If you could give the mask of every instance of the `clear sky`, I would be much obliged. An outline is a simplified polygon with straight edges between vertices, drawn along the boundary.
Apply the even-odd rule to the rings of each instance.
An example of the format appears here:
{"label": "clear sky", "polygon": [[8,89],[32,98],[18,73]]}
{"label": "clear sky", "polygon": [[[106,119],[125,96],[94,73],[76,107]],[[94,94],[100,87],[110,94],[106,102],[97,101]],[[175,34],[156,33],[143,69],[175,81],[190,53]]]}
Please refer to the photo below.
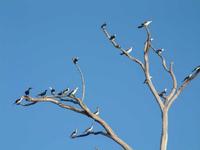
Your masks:
{"label": "clear sky", "polygon": [[[30,86],[33,87],[32,96],[52,85],[59,91],[67,87],[73,88],[81,85],[80,78],[71,61],[72,56],[78,56],[86,79],[86,97],[85,102],[94,112],[98,105],[101,110],[101,115],[113,128],[120,137],[137,150],[159,150],[161,123],[161,116],[158,106],[148,88],[143,84],[144,76],[138,66],[119,54],[106,39],[100,29],[102,23],[107,22],[109,31],[117,34],[117,40],[124,48],[134,47],[133,55],[142,59],[142,50],[145,38],[145,31],[136,29],[138,25],[146,19],[154,20],[150,27],[156,48],[165,48],[164,55],[168,61],[174,61],[175,72],[179,85],[183,78],[190,73],[193,68],[199,64],[200,53],[199,49],[200,37],[200,1],[196,0],[112,0],[83,0],[0,0],[0,64],[1,72],[0,77],[1,81],[0,88],[1,93],[0,110],[0,149],[13,150],[53,150],[57,149],[62,150],[93,150],[96,145],[101,150],[121,150],[119,146],[110,140],[100,136],[90,136],[73,140],[68,137],[73,129],[78,128],[80,132],[93,123],[90,119],[48,103],[42,103],[25,108],[11,104]],[[169,150],[200,150],[200,117],[199,85],[200,80],[199,76],[184,90],[172,107],[169,114]],[[151,74],[157,89],[162,91],[166,86],[169,90],[171,85],[169,76],[163,71],[159,59],[151,52]],[[94,130],[101,130],[99,126],[95,124]]]}

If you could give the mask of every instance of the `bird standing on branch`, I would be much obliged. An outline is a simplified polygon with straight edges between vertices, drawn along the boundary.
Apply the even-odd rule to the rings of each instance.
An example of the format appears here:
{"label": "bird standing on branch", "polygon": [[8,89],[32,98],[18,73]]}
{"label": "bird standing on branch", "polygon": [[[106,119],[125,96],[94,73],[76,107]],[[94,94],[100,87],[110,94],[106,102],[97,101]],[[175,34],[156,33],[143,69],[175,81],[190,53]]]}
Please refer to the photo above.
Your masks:
{"label": "bird standing on branch", "polygon": [[62,95],[67,95],[67,93],[68,93],[70,89],[69,88],[65,88],[67,89],[63,90]]}
{"label": "bird standing on branch", "polygon": [[192,74],[190,74],[184,78],[183,82],[188,81],[192,76]]}
{"label": "bird standing on branch", "polygon": [[46,89],[44,92],[38,94],[37,96],[41,96],[42,97],[46,95],[47,91]]}
{"label": "bird standing on branch", "polygon": [[20,104],[23,99],[24,98],[21,98],[17,99],[14,103],[14,104],[19,105],[20,105]]}
{"label": "bird standing on branch", "polygon": [[164,49],[162,48],[158,49],[157,48],[156,53],[159,55],[161,55],[162,52],[164,52]]}
{"label": "bird standing on branch", "polygon": [[195,68],[194,69],[192,72],[196,72],[194,71],[199,72],[200,72],[200,65]]}
{"label": "bird standing on branch", "polygon": [[126,50],[126,52],[127,53],[123,52],[119,55],[124,55],[124,54],[128,53],[129,54],[133,49],[133,47],[130,47],[130,48]]}
{"label": "bird standing on branch", "polygon": [[99,115],[100,111],[99,107],[97,107],[97,109],[94,113],[95,115]]}
{"label": "bird standing on branch", "polygon": [[104,28],[108,25],[105,23],[101,25],[101,28],[104,29],[106,29]]}
{"label": "bird standing on branch", "polygon": [[86,134],[91,132],[93,129],[93,123],[91,126],[84,131],[85,134],[86,132]]}
{"label": "bird standing on branch", "polygon": [[75,58],[72,58],[73,63],[76,64],[77,64],[77,63],[79,59],[78,57],[73,57]]}
{"label": "bird standing on branch", "polygon": [[51,94],[53,95],[57,94],[55,92],[55,89],[51,87],[49,87]]}
{"label": "bird standing on branch", "polygon": [[146,21],[139,26],[137,27],[140,28],[147,27],[152,21]]}
{"label": "bird standing on branch", "polygon": [[25,92],[25,94],[27,97],[30,93],[30,90],[33,88],[29,87]]}
{"label": "bird standing on branch", "polygon": [[77,87],[71,91],[68,95],[71,96],[75,96],[76,92],[78,91],[78,87]]}
{"label": "bird standing on branch", "polygon": [[167,88],[166,88],[161,92],[160,91],[159,96],[162,97],[166,94],[167,90]]}
{"label": "bird standing on branch", "polygon": [[111,41],[115,40],[116,36],[116,34],[112,35],[111,35],[109,39]]}
{"label": "bird standing on branch", "polygon": [[76,129],[71,133],[70,137],[73,138],[77,135],[78,131],[78,129]]}

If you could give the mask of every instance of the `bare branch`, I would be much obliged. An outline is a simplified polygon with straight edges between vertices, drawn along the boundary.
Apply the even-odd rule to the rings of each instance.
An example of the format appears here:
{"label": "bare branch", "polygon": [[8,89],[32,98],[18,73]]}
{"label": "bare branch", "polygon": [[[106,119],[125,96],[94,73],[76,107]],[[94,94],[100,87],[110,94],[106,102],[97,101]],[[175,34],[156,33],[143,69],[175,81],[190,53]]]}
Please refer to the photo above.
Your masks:
{"label": "bare branch", "polygon": [[169,109],[174,101],[175,101],[180,94],[187,85],[194,79],[199,75],[200,71],[197,71],[193,73],[191,77],[187,80],[186,79],[178,89],[175,95],[171,98],[167,104],[167,108]]}
{"label": "bare branch", "polygon": [[145,73],[146,81],[147,84],[150,89],[150,90],[154,96],[162,111],[164,107],[164,105],[159,95],[158,94],[157,90],[156,90],[154,85],[153,84],[151,80],[151,77],[149,69],[149,60],[148,53],[150,46],[150,44],[151,40],[150,42],[151,37],[148,27],[145,26],[145,27],[147,34],[147,39],[145,44],[144,55],[144,64],[145,68],[144,73]]}
{"label": "bare branch", "polygon": [[82,99],[81,97],[82,101],[83,101],[85,97],[85,81],[84,76],[78,63],[74,63],[77,69],[80,74],[82,82]]}
{"label": "bare branch", "polygon": [[132,56],[124,49],[118,44],[116,43],[115,39],[111,40],[110,39],[111,36],[110,35],[106,29],[107,28],[103,27],[102,30],[106,36],[109,41],[110,41],[113,46],[121,51],[121,53],[125,54],[125,56],[126,56],[131,60],[135,62],[140,65],[143,70],[144,70],[144,66],[142,62],[136,58]]}
{"label": "bare branch", "polygon": [[26,100],[34,103],[39,102],[50,102],[55,104],[63,108],[71,110],[75,112],[80,113],[86,115],[84,111],[69,105],[64,104],[60,102],[60,101],[50,97],[45,97],[37,98],[33,98],[29,96],[23,96],[23,100],[24,98]]}

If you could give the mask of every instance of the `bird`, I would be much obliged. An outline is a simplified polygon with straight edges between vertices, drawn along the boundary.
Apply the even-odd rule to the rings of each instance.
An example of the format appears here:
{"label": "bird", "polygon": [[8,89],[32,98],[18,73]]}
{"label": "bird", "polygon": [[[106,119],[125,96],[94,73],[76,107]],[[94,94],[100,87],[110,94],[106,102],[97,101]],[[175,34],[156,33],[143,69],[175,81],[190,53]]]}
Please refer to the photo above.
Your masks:
{"label": "bird", "polygon": [[55,89],[51,87],[49,87],[51,94],[53,95],[57,94],[55,92]]}
{"label": "bird", "polygon": [[76,92],[78,91],[78,87],[77,87],[71,91],[68,95],[71,96],[75,96]]}
{"label": "bird", "polygon": [[77,63],[79,59],[78,57],[73,57],[72,60],[74,64],[78,64]]}
{"label": "bird", "polygon": [[116,34],[112,35],[111,35],[109,39],[110,40],[112,41],[115,40],[116,36]]}
{"label": "bird", "polygon": [[99,115],[100,111],[99,107],[97,107],[97,109],[94,113],[95,115]]}
{"label": "bird", "polygon": [[127,53],[123,52],[119,55],[124,55],[124,54],[128,53],[129,54],[133,49],[133,47],[131,47],[127,49],[126,52]]}
{"label": "bird", "polygon": [[62,91],[62,95],[66,95],[69,91],[71,89],[67,88],[66,89]]}
{"label": "bird", "polygon": [[105,23],[101,25],[101,28],[104,29],[106,29],[104,28],[108,25]]}
{"label": "bird", "polygon": [[152,21],[147,21],[143,22],[140,26],[137,27],[140,28],[147,27]]}
{"label": "bird", "polygon": [[63,93],[63,91],[60,91],[57,95],[61,96]]}
{"label": "bird", "polygon": [[29,87],[25,92],[25,94],[27,97],[30,93],[30,90],[33,88]]}
{"label": "bird", "polygon": [[85,134],[86,132],[86,134],[91,132],[93,129],[93,123],[91,126],[84,131]]}
{"label": "bird", "polygon": [[162,48],[158,49],[157,48],[156,52],[158,55],[162,55],[160,54],[165,50]]}
{"label": "bird", "polygon": [[192,74],[190,74],[184,78],[183,82],[188,81],[192,76]]}
{"label": "bird", "polygon": [[45,91],[38,94],[37,96],[41,96],[42,97],[46,95],[47,91],[46,89]]}
{"label": "bird", "polygon": [[76,129],[71,133],[70,137],[73,138],[77,135],[78,131],[78,129]]}
{"label": "bird", "polygon": [[21,98],[17,99],[14,103],[14,104],[19,105],[20,105],[20,104],[23,99],[24,98]]}
{"label": "bird", "polygon": [[159,96],[162,97],[164,96],[165,93],[166,95],[167,89],[166,87],[162,92],[159,93]]}
{"label": "bird", "polygon": [[192,72],[196,72],[194,71],[199,72],[200,70],[200,65],[196,67],[195,67]]}
{"label": "bird", "polygon": [[[143,83],[146,84],[147,83],[147,79],[145,79]],[[152,79],[152,76],[148,77],[151,79]]]}

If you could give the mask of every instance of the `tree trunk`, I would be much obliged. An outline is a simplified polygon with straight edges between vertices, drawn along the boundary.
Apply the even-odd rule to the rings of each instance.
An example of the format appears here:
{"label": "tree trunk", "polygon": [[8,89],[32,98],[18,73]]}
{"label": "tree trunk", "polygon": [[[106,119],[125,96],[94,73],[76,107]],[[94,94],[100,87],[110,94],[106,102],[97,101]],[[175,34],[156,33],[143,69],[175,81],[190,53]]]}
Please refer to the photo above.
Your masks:
{"label": "tree trunk", "polygon": [[162,135],[161,139],[160,150],[167,150],[168,136],[168,110],[166,109],[165,108],[162,112]]}

